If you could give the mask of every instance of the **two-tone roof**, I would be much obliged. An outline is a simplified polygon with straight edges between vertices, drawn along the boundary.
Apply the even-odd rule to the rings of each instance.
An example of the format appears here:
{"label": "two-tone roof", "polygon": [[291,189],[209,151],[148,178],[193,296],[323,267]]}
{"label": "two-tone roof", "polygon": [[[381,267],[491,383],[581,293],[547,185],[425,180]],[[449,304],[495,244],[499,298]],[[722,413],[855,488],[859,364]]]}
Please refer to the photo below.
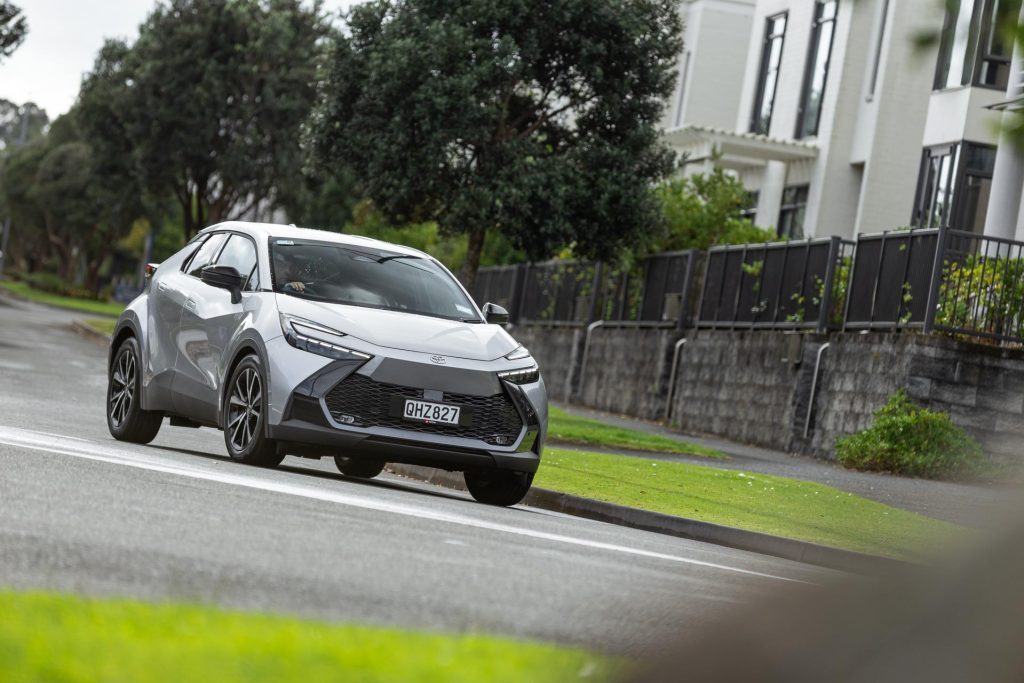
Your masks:
{"label": "two-tone roof", "polygon": [[301,228],[294,225],[240,221],[228,221],[204,228],[201,232],[229,229],[247,233],[258,239],[277,238],[334,242],[340,244],[378,248],[405,254],[433,258],[422,251],[401,245],[362,236],[317,229]]}

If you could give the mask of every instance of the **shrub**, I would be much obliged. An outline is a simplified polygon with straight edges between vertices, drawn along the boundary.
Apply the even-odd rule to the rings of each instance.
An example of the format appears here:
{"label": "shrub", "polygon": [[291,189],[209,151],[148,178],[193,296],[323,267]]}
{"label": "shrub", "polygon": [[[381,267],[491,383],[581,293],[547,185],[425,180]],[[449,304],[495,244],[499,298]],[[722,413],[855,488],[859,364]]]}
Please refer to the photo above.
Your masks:
{"label": "shrub", "polygon": [[851,436],[835,440],[838,460],[843,466],[854,469],[880,471],[929,478],[951,478],[981,474],[989,467],[979,444],[951,421],[947,414],[924,409],[914,404],[901,389],[875,412],[873,426]]}

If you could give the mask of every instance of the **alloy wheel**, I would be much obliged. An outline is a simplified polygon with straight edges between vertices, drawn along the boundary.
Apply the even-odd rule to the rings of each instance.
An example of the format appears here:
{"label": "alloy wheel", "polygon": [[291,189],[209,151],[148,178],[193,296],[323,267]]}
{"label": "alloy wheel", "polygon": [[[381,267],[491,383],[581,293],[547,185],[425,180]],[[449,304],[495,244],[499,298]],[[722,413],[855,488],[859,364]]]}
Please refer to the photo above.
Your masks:
{"label": "alloy wheel", "polygon": [[259,427],[262,408],[262,396],[260,376],[253,368],[246,368],[236,378],[229,401],[228,420],[227,430],[229,434],[231,446],[238,452],[244,451],[251,443]]}
{"label": "alloy wheel", "polygon": [[116,428],[123,425],[131,408],[135,389],[136,377],[136,363],[134,355],[131,351],[126,351],[119,356],[114,370],[108,408],[111,419]]}

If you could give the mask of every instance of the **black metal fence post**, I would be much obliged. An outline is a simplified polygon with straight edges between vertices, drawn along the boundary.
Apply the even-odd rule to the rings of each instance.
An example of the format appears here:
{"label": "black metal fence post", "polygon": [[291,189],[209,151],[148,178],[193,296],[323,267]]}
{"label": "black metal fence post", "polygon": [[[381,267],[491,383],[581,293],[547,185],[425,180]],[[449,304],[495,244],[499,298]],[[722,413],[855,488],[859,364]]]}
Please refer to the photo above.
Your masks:
{"label": "black metal fence post", "polygon": [[947,246],[948,227],[941,226],[936,237],[935,255],[932,270],[923,328],[924,334],[931,334],[933,330],[941,284],[943,263]]}
{"label": "black metal fence post", "polygon": [[826,269],[821,299],[819,305],[819,311],[817,331],[820,335],[827,332],[830,326],[830,319],[834,286],[834,280],[836,273],[836,265],[839,258],[840,241],[838,237],[832,236],[829,246]]}

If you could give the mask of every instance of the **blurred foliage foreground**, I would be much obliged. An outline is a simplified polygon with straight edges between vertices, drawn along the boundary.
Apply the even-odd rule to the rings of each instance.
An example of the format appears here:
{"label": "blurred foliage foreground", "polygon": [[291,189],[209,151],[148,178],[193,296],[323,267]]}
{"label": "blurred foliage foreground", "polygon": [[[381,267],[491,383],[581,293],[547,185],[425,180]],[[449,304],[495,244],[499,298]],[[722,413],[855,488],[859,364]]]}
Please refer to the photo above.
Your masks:
{"label": "blurred foliage foreground", "polygon": [[362,681],[507,681],[556,682],[584,678],[591,681],[608,680],[620,664],[583,651],[480,635],[444,635],[308,621],[286,617],[232,612],[197,605],[151,604],[128,600],[91,599],[57,594],[0,592],[0,681],[132,681],[136,683],[194,681],[228,682],[357,680]]}

